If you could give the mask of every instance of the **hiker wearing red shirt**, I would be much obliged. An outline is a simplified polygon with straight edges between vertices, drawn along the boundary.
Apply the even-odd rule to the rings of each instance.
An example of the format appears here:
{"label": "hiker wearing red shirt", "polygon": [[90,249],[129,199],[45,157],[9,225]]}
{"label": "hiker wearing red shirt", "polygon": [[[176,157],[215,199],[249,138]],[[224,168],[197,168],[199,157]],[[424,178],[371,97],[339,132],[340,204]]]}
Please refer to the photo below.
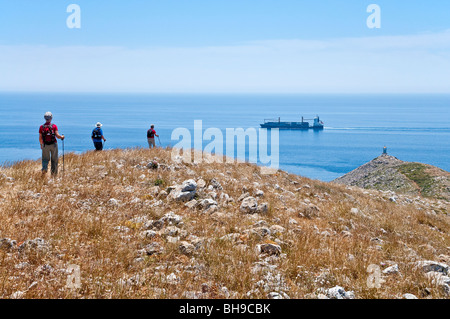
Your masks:
{"label": "hiker wearing red shirt", "polygon": [[156,147],[155,139],[155,135],[157,137],[159,137],[159,135],[157,135],[155,130],[154,129],[154,125],[152,124],[150,129],[147,132],[147,136],[149,147],[149,148]]}
{"label": "hiker wearing red shirt", "polygon": [[46,112],[44,116],[46,123],[40,126],[39,131],[39,140],[42,151],[42,172],[43,174],[47,173],[48,169],[48,164],[51,160],[51,175],[57,175],[58,171],[58,152],[57,139],[64,140],[64,135],[59,135],[58,129],[56,125],[51,123],[52,117],[52,112]]}

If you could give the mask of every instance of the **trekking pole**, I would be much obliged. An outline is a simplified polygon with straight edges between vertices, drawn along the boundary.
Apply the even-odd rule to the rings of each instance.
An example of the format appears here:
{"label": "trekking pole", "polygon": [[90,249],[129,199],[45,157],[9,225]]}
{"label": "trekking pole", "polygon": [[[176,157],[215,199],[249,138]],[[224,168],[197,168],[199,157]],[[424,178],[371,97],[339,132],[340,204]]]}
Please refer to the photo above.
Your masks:
{"label": "trekking pole", "polygon": [[161,144],[159,136],[158,135],[158,140],[161,147]]}
{"label": "trekking pole", "polygon": [[64,144],[64,139],[62,140],[63,150],[63,177],[64,179],[65,171],[65,163],[64,158],[65,160]]}

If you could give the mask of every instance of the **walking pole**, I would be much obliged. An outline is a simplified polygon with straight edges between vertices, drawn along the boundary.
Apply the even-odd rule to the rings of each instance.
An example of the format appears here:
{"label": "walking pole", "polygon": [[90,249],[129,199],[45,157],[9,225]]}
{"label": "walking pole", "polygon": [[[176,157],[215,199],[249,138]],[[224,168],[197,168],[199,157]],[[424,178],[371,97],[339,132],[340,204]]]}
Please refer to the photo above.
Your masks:
{"label": "walking pole", "polygon": [[64,179],[65,171],[65,164],[64,166],[65,162],[64,164],[65,160],[64,162],[65,157],[64,150],[64,139],[62,139],[63,149],[63,177]]}
{"label": "walking pole", "polygon": [[159,136],[158,137],[158,138],[160,146],[161,146],[161,144]]}

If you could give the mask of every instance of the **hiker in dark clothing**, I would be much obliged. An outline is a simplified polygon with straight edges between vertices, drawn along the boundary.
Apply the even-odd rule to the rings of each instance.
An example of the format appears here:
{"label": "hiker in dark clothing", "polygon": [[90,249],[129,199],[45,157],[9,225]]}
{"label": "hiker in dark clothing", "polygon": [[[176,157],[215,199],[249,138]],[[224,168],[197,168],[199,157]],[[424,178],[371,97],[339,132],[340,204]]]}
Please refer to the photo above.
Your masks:
{"label": "hiker in dark clothing", "polygon": [[152,124],[150,129],[147,132],[147,136],[149,147],[149,148],[156,147],[155,139],[155,135],[157,137],[159,137],[159,135],[157,135],[155,130],[154,129],[154,125]]}
{"label": "hiker in dark clothing", "polygon": [[103,145],[102,140],[106,142],[106,140],[104,136],[103,137],[103,132],[101,128],[102,126],[102,125],[99,121],[96,125],[96,127],[92,132],[91,138],[92,138],[96,151],[100,151],[103,149]]}
{"label": "hiker in dark clothing", "polygon": [[42,172],[43,174],[47,173],[48,169],[48,165],[51,160],[51,175],[57,175],[58,171],[58,152],[57,139],[64,140],[65,136],[59,134],[58,129],[56,125],[51,123],[52,119],[52,112],[46,112],[44,116],[46,123],[40,126],[39,131],[39,140],[42,151]]}

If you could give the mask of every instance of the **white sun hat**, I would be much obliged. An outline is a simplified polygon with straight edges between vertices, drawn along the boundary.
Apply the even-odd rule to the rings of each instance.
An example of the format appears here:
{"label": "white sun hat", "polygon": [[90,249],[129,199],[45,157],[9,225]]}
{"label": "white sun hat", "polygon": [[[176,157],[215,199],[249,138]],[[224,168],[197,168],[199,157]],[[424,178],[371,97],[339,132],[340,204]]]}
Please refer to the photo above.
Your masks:
{"label": "white sun hat", "polygon": [[99,122],[97,122],[96,126],[99,127],[101,127],[103,125]]}
{"label": "white sun hat", "polygon": [[51,117],[53,117],[51,112],[46,112],[44,115],[44,119],[49,120],[53,118]]}

